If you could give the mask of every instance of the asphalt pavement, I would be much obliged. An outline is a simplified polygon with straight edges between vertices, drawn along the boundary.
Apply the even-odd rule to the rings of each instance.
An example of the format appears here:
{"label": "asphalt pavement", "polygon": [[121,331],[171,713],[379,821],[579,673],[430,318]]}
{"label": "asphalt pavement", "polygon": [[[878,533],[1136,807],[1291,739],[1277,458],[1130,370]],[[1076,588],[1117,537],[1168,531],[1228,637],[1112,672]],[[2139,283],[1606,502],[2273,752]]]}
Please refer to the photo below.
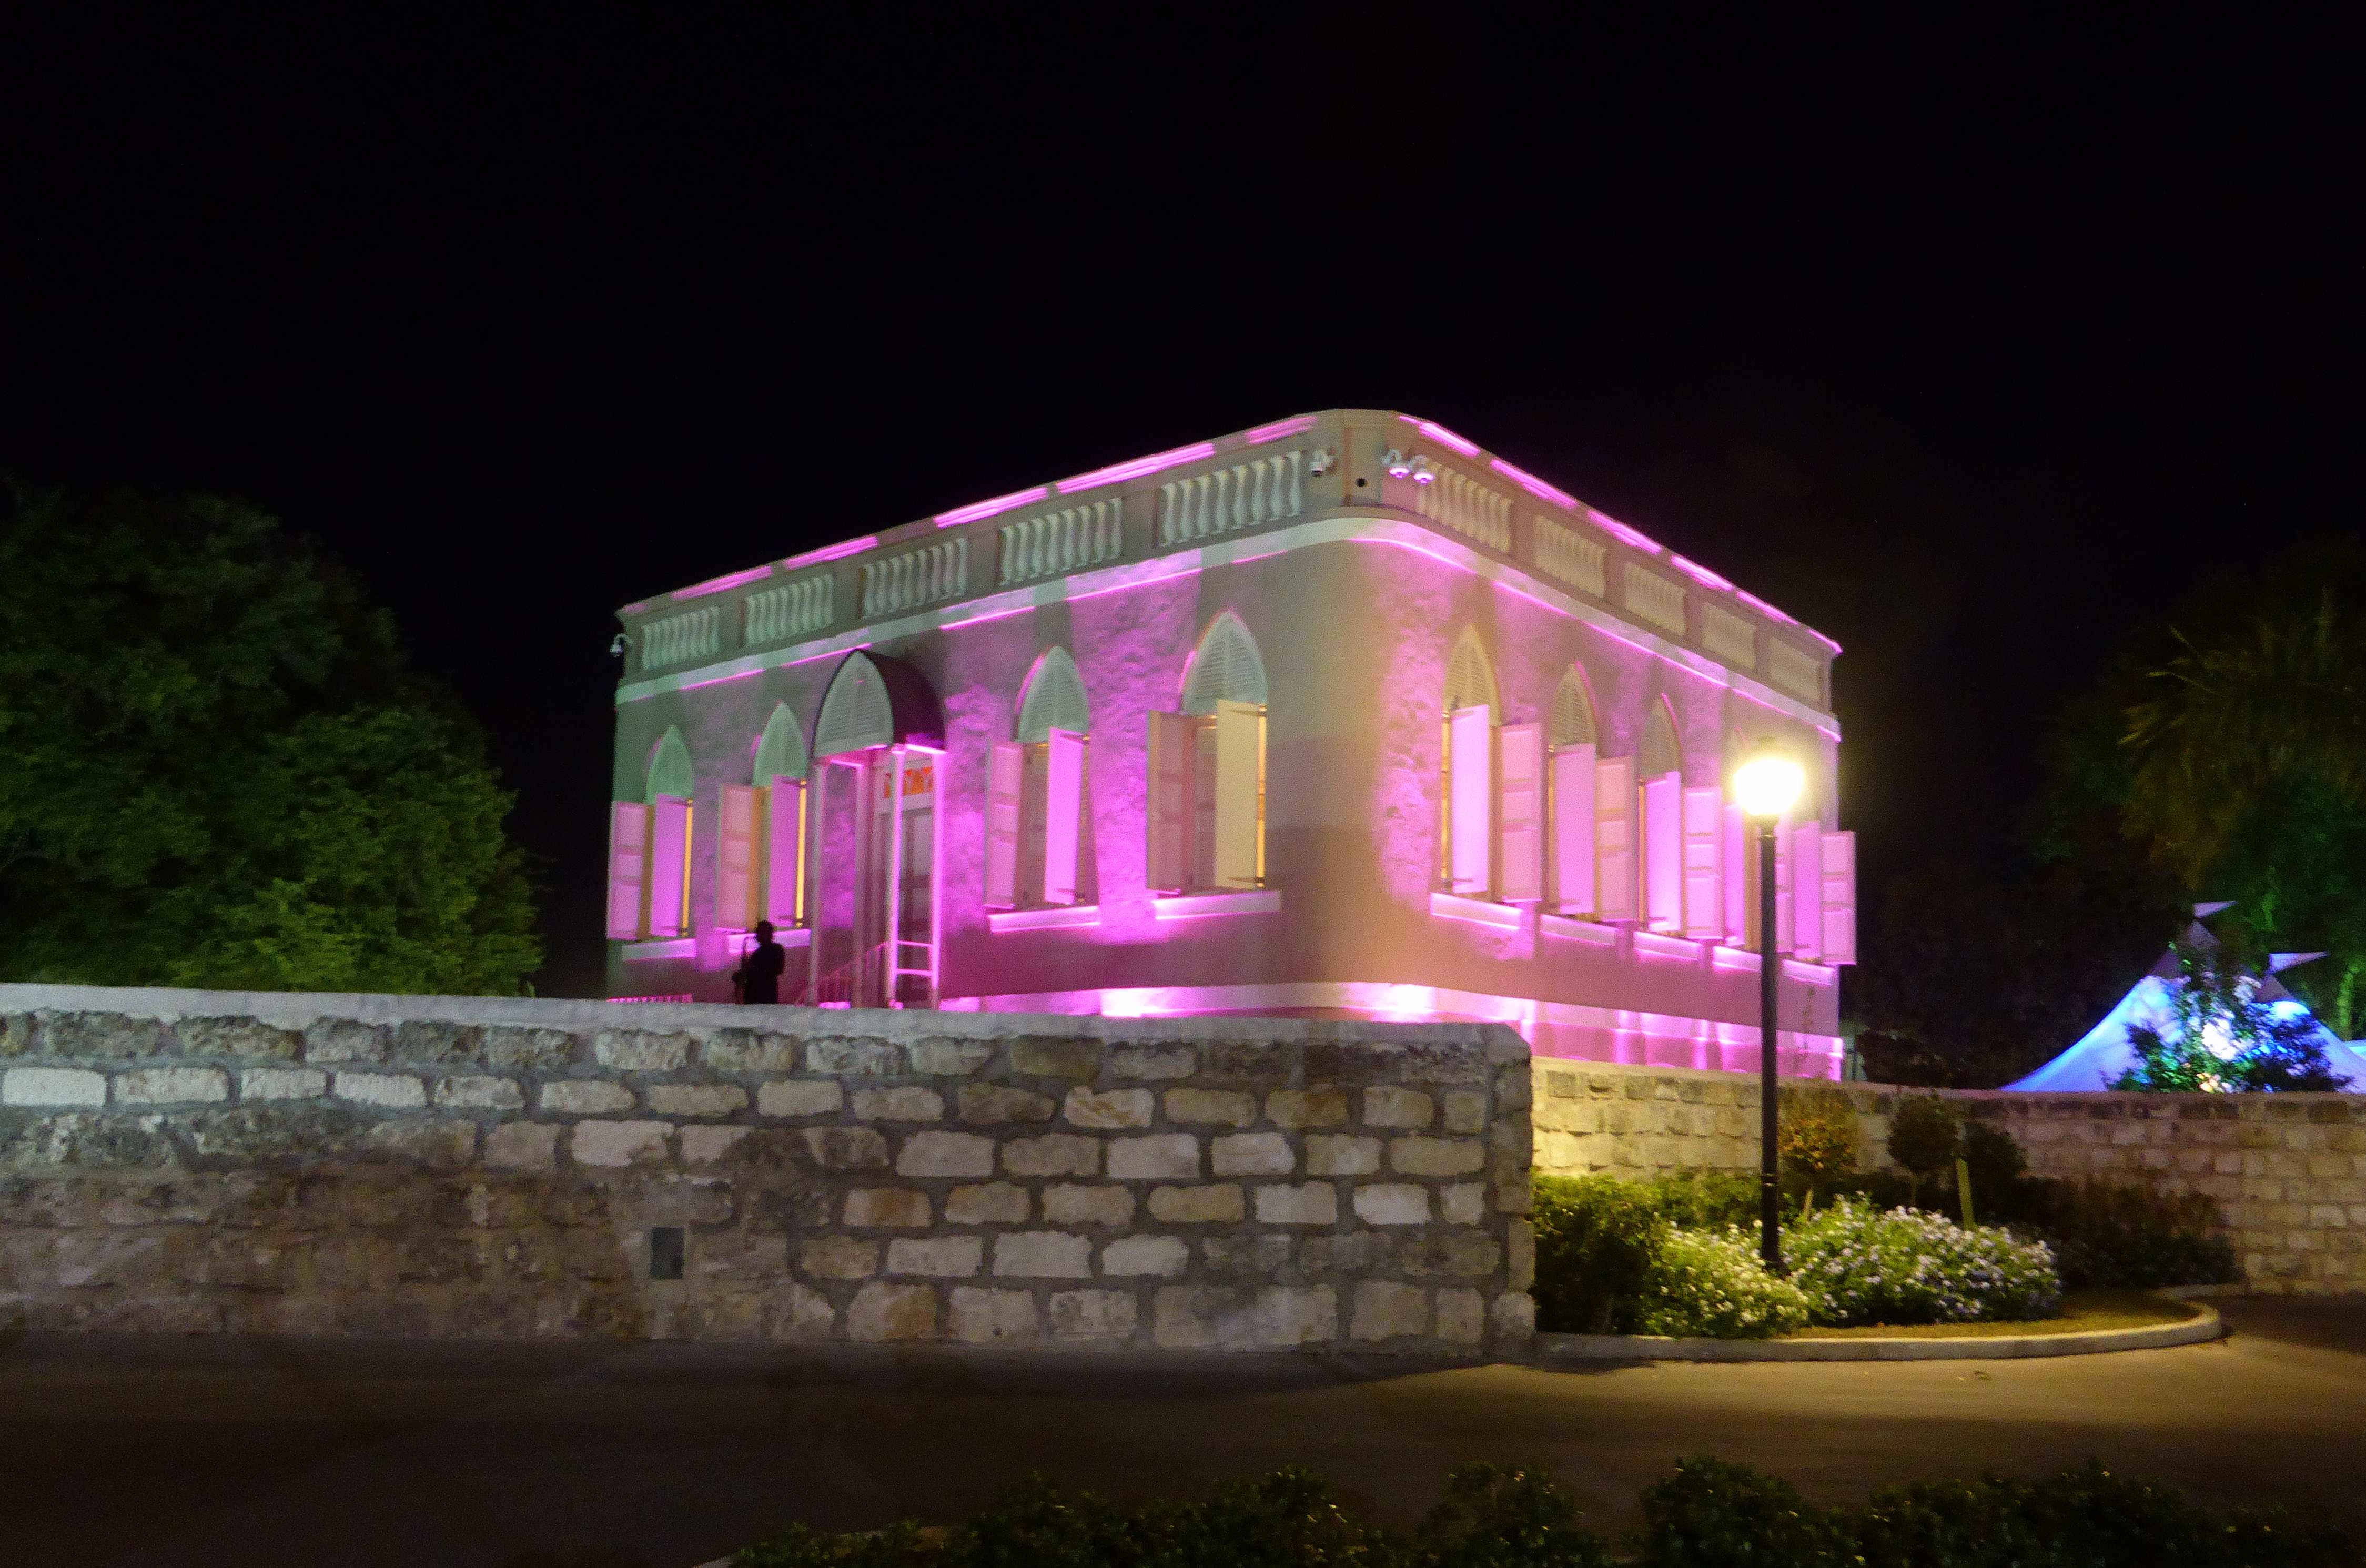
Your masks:
{"label": "asphalt pavement", "polygon": [[2366,1529],[2366,1300],[2222,1302],[2233,1336],[2214,1345],[2043,1361],[1446,1368],[1337,1358],[1085,1358],[672,1346],[545,1346],[32,1337],[0,1349],[0,1562],[27,1565],[332,1564],[471,1568],[691,1568],[792,1517],[841,1527],[960,1517],[1032,1470],[1123,1497],[1198,1495],[1217,1478],[1301,1463],[1329,1476],[1361,1511],[1404,1523],[1435,1500],[1447,1470],[1468,1460],[1541,1461],[1564,1479],[1598,1529],[1631,1524],[1635,1493],[1683,1456],[1709,1454],[1764,1467],[1824,1500],[1853,1500],[1885,1483],[1993,1471],[2027,1475],[2091,1457],[2225,1501],[2280,1499],[2303,1516]]}

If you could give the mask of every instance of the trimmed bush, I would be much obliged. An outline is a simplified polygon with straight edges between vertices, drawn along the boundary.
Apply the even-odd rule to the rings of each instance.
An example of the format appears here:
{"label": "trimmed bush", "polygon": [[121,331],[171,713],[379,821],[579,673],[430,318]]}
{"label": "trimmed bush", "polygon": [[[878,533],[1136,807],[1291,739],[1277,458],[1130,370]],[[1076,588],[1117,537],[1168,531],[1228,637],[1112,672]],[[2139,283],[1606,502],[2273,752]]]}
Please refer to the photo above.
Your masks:
{"label": "trimmed bush", "polygon": [[1855,1105],[1843,1091],[1824,1087],[1787,1089],[1780,1096],[1776,1145],[1783,1169],[1805,1185],[1807,1206],[1812,1207],[1827,1187],[1855,1173],[1860,1157],[1861,1134]]}
{"label": "trimmed bush", "polygon": [[1932,1095],[1900,1096],[1892,1106],[1891,1127],[1886,1145],[1894,1163],[1910,1174],[1915,1197],[1919,1199],[1920,1183],[1950,1167],[1961,1148],[1963,1119],[1959,1106]]}
{"label": "trimmed bush", "polygon": [[1533,1213],[1537,1257],[1534,1291],[1539,1327],[1550,1332],[1626,1331],[1669,1229],[1643,1187],[1609,1177],[1539,1177],[1534,1179]]}
{"label": "trimmed bush", "polygon": [[1787,1229],[1783,1242],[1791,1280],[1808,1295],[1813,1322],[1833,1325],[1910,1325],[1980,1320],[2024,1321],[2050,1315],[2059,1308],[2061,1283],[2051,1251],[2044,1243],[2021,1240],[1999,1226],[1963,1227],[1935,1214],[1909,1210],[1877,1211],[1846,1199],[1823,1211],[1807,1215]]}
{"label": "trimmed bush", "polygon": [[2230,1242],[2215,1233],[2217,1206],[2204,1194],[2169,1193],[2090,1179],[2080,1180],[2027,1179],[2018,1184],[2016,1207],[2025,1227],[2045,1237],[2054,1248],[2065,1283],[2075,1288],[2155,1288],[2168,1285],[2238,1283],[2243,1275]]}
{"label": "trimmed bush", "polygon": [[1756,1254],[1755,1242],[1742,1232],[1674,1230],[1664,1239],[1635,1317],[1637,1333],[1754,1340],[1808,1325],[1810,1301],[1797,1284],[1767,1273]]}
{"label": "trimmed bush", "polygon": [[1642,1184],[1656,1212],[1673,1227],[1696,1230],[1718,1230],[1758,1224],[1761,1184],[1756,1174],[1732,1171],[1692,1170],[1661,1175]]}

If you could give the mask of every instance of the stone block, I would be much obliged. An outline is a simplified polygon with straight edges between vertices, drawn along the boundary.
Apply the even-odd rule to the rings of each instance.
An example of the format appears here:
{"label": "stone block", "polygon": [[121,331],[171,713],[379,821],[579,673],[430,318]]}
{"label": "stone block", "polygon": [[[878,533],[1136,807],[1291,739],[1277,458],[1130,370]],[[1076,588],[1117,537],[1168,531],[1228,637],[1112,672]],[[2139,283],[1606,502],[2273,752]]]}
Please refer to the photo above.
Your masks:
{"label": "stone block", "polygon": [[645,1089],[650,1111],[659,1115],[684,1118],[718,1118],[737,1114],[748,1107],[747,1090],[736,1084],[651,1084]]}
{"label": "stone block", "polygon": [[1047,1185],[1042,1193],[1044,1220],[1052,1224],[1123,1226],[1132,1221],[1137,1201],[1132,1189],[1111,1185],[1087,1186],[1072,1184]]}
{"label": "stone block", "polygon": [[1531,1290],[1535,1277],[1536,1247],[1534,1225],[1527,1220],[1515,1219],[1508,1223],[1506,1231],[1507,1282],[1509,1288],[1515,1291]]}
{"label": "stone block", "polygon": [[1001,1165],[1007,1174],[1030,1177],[1095,1176],[1100,1174],[1101,1142],[1087,1135],[1071,1134],[1049,1134],[1011,1139],[1001,1147]]}
{"label": "stone block", "polygon": [[896,1168],[900,1175],[923,1178],[935,1177],[965,1178],[993,1175],[996,1151],[993,1139],[977,1134],[935,1131],[913,1134],[905,1139]]}
{"label": "stone block", "polygon": [[981,1071],[993,1060],[997,1046],[993,1041],[947,1038],[932,1038],[914,1043],[907,1048],[912,1072],[924,1077],[967,1077]]}
{"label": "stone block", "polygon": [[842,1236],[829,1236],[805,1241],[798,1248],[798,1267],[808,1278],[832,1280],[867,1280],[877,1273],[881,1249],[879,1242]]}
{"label": "stone block", "polygon": [[1506,1292],[1493,1298],[1489,1307],[1490,1339],[1497,1350],[1507,1353],[1524,1353],[1533,1339],[1536,1330],[1534,1300],[1526,1292]]}
{"label": "stone block", "polygon": [[1469,1278],[1492,1274],[1503,1262],[1503,1247],[1493,1235],[1482,1230],[1459,1228],[1429,1231],[1406,1237],[1399,1248],[1397,1270],[1411,1278],[1455,1277]]}
{"label": "stone block", "polygon": [[243,1069],[240,1074],[239,1097],[242,1101],[314,1099],[326,1095],[328,1076],[324,1070],[307,1067],[266,1067]]}
{"label": "stone block", "polygon": [[1447,1224],[1475,1225],[1483,1223],[1486,1212],[1486,1189],[1483,1183],[1463,1183],[1439,1188],[1437,1194],[1439,1216]]}
{"label": "stone block", "polygon": [[0,1104],[33,1106],[103,1106],[107,1100],[107,1082],[105,1073],[84,1069],[45,1067],[11,1067],[0,1078]]}
{"label": "stone block", "polygon": [[303,1033],[303,1059],[312,1062],[382,1062],[389,1059],[392,1043],[390,1032],[381,1027],[349,1020],[320,1019],[308,1025]]}
{"label": "stone block", "polygon": [[1098,1041],[1048,1037],[1021,1037],[1010,1043],[1012,1071],[1019,1076],[1063,1078],[1079,1082],[1090,1082],[1099,1076],[1102,1050]]}
{"label": "stone block", "polygon": [[1310,1176],[1369,1176],[1380,1169],[1380,1141],[1377,1138],[1346,1137],[1335,1134],[1315,1133],[1306,1135],[1306,1174]]}
{"label": "stone block", "polygon": [[452,1121],[389,1120],[370,1126],[364,1132],[361,1147],[364,1157],[386,1157],[445,1170],[463,1168],[476,1158],[477,1128],[473,1122]]}
{"label": "stone block", "polygon": [[1245,1343],[1248,1347],[1275,1348],[1332,1342],[1339,1337],[1336,1293],[1331,1285],[1272,1286],[1256,1291],[1245,1315]]}
{"label": "stone block", "polygon": [[1235,1091],[1179,1088],[1167,1089],[1163,1099],[1166,1115],[1171,1121],[1184,1123],[1247,1126],[1257,1119],[1257,1105],[1254,1096]]}
{"label": "stone block", "polygon": [[633,1110],[637,1101],[629,1087],[605,1079],[557,1079],[542,1084],[538,1101],[542,1111],[562,1115],[603,1115]]}
{"label": "stone block", "polygon": [[1198,1071],[1198,1054],[1195,1046],[1184,1043],[1146,1043],[1113,1045],[1107,1054],[1107,1069],[1112,1077],[1142,1080],[1168,1080],[1189,1077]]}
{"label": "stone block", "polygon": [[752,1029],[726,1027],[702,1034],[694,1040],[697,1060],[714,1073],[737,1075],[793,1073],[796,1070],[796,1039],[792,1036],[761,1032]]}
{"label": "stone block", "polygon": [[932,1205],[927,1192],[901,1188],[854,1189],[847,1193],[843,1207],[843,1223],[850,1227],[925,1228],[933,1223]]}
{"label": "stone block", "polygon": [[1438,1291],[1436,1304],[1436,1334],[1438,1338],[1454,1344],[1477,1345],[1484,1341],[1486,1329],[1486,1301],[1481,1291],[1461,1288],[1448,1288]]}
{"label": "stone block", "polygon": [[334,1097],[359,1104],[392,1109],[422,1109],[427,1102],[423,1080],[408,1075],[339,1070],[332,1075],[332,1087]]}
{"label": "stone block", "polygon": [[811,1163],[826,1170],[882,1170],[888,1167],[888,1144],[884,1134],[866,1127],[815,1126],[796,1130]]}
{"label": "stone block", "polygon": [[1132,1292],[1108,1290],[1078,1290],[1052,1292],[1047,1304],[1051,1335],[1058,1339],[1122,1342],[1131,1338],[1137,1328],[1137,1304]]}
{"label": "stone block", "polygon": [[844,1108],[844,1089],[834,1080],[773,1080],[758,1085],[757,1106],[759,1114],[770,1118],[786,1119],[837,1114]]}
{"label": "stone block", "polygon": [[1395,1236],[1360,1230],[1344,1235],[1323,1235],[1309,1236],[1299,1247],[1301,1267],[1308,1273],[1343,1272],[1364,1274],[1393,1266]]}
{"label": "stone block", "polygon": [[905,1086],[881,1089],[857,1089],[852,1095],[853,1114],[858,1121],[914,1123],[942,1122],[945,1112],[944,1100],[935,1089]]}
{"label": "stone block", "polygon": [[1256,1222],[1267,1224],[1300,1224],[1330,1225],[1335,1224],[1338,1216],[1337,1195],[1334,1185],[1324,1182],[1311,1182],[1301,1185],[1279,1184],[1258,1187],[1254,1193]]}
{"label": "stone block", "polygon": [[1037,1339],[1040,1330],[1032,1292],[962,1285],[951,1292],[951,1325],[953,1339],[970,1345],[1023,1343]]}
{"label": "stone block", "polygon": [[1118,1179],[1172,1179],[1195,1178],[1200,1173],[1200,1139],[1189,1134],[1165,1134],[1115,1139],[1109,1145],[1108,1175]]}
{"label": "stone block", "polygon": [[248,1017],[194,1017],[179,1019],[173,1028],[179,1050],[184,1055],[232,1056],[292,1061],[301,1055],[304,1036],[298,1031],[274,1026]]}
{"label": "stone block", "polygon": [[230,1089],[228,1073],[216,1067],[169,1066],[137,1069],[117,1075],[114,1086],[115,1100],[118,1104],[164,1104],[221,1102],[229,1100]]}
{"label": "stone block", "polygon": [[[1208,1077],[1215,1080],[1253,1082],[1278,1086],[1305,1081],[1301,1076],[1301,1063],[1308,1052],[1268,1042],[1252,1040],[1211,1042],[1205,1049]],[[1307,1076],[1322,1082],[1338,1075],[1331,1071],[1308,1071]]]}
{"label": "stone block", "polygon": [[666,1122],[647,1121],[582,1121],[573,1123],[569,1144],[570,1159],[578,1165],[612,1168],[662,1163],[669,1157],[668,1135],[672,1129]]}
{"label": "stone block", "polygon": [[1421,1286],[1384,1280],[1364,1280],[1356,1285],[1348,1336],[1355,1340],[1367,1341],[1428,1336],[1431,1326],[1427,1293]]}
{"label": "stone block", "polygon": [[1091,1276],[1092,1242],[1087,1235],[1059,1232],[1021,1232],[996,1236],[992,1266],[996,1276],[1020,1278],[1083,1278]]}
{"label": "stone block", "polygon": [[1179,1237],[1161,1235],[1128,1236],[1109,1242],[1101,1251],[1101,1273],[1107,1277],[1170,1276],[1183,1274],[1189,1263],[1189,1246]]}
{"label": "stone block", "polygon": [[1452,1134],[1469,1134],[1482,1132],[1488,1124],[1488,1099],[1483,1091],[1457,1089],[1445,1092],[1441,1097],[1444,1131]]}
{"label": "stone block", "polygon": [[957,1096],[958,1116],[963,1122],[979,1125],[1041,1122],[1048,1121],[1058,1111],[1058,1102],[1049,1096],[1025,1089],[986,1083],[963,1084]]}
{"label": "stone block", "polygon": [[1486,1162],[1486,1145],[1478,1139],[1451,1139],[1420,1136],[1403,1136],[1391,1141],[1389,1155],[1391,1169],[1401,1174],[1433,1177],[1468,1175],[1481,1170]]}
{"label": "stone block", "polygon": [[953,1188],[945,1200],[945,1221],[952,1224],[995,1224],[1026,1223],[1031,1217],[1031,1198],[1027,1190],[1010,1182],[997,1182]]}
{"label": "stone block", "polygon": [[1279,1128],[1291,1129],[1346,1126],[1350,1119],[1350,1107],[1346,1091],[1331,1087],[1302,1089],[1275,1089],[1266,1096],[1266,1117]]}
{"label": "stone block", "polygon": [[1218,1176],[1285,1175],[1295,1169],[1297,1159],[1286,1135],[1277,1133],[1253,1133],[1219,1135],[1211,1140],[1211,1170]]}
{"label": "stone block", "polygon": [[1210,1185],[1206,1186],[1163,1186],[1153,1189],[1147,1204],[1153,1218],[1166,1224],[1239,1223],[1245,1214],[1244,1189],[1236,1185]]}
{"label": "stone block", "polygon": [[1357,1187],[1353,1201],[1356,1213],[1365,1224],[1378,1225],[1425,1224],[1430,1219],[1428,1192],[1425,1188],[1409,1184],[1380,1183]]}
{"label": "stone block", "polygon": [[1155,1099],[1149,1089],[1135,1088],[1098,1090],[1079,1086],[1069,1090],[1063,1106],[1063,1117],[1070,1125],[1096,1129],[1122,1129],[1144,1128],[1153,1124],[1155,1115]]}
{"label": "stone block", "polygon": [[445,1077],[435,1081],[432,1097],[437,1106],[452,1109],[476,1109],[507,1111],[522,1110],[524,1104],[524,1091],[516,1080],[504,1077],[475,1076]]}
{"label": "stone block", "polygon": [[1210,1275],[1245,1275],[1263,1281],[1282,1274],[1289,1269],[1293,1247],[1292,1238],[1285,1235],[1211,1235],[1200,1243],[1201,1269]]}
{"label": "stone block", "polygon": [[561,1128],[556,1123],[513,1122],[501,1123],[487,1130],[480,1158],[487,1168],[547,1170],[555,1168],[558,1134]]}
{"label": "stone block", "polygon": [[481,1025],[445,1020],[414,1019],[400,1021],[394,1027],[389,1060],[428,1066],[479,1065],[483,1062],[484,1029]]}
{"label": "stone block", "polygon": [[857,1342],[889,1342],[935,1339],[940,1335],[939,1304],[935,1289],[927,1285],[903,1285],[874,1281],[860,1288],[846,1314],[847,1337]]}
{"label": "stone block", "polygon": [[548,1070],[567,1067],[576,1059],[577,1037],[563,1030],[495,1025],[487,1027],[483,1046],[485,1065],[499,1070]]}
{"label": "stone block", "polygon": [[984,1238],[976,1235],[931,1237],[897,1237],[887,1243],[886,1271],[891,1275],[908,1275],[939,1278],[968,1278],[978,1273],[983,1261]]}
{"label": "stone block", "polygon": [[837,1077],[893,1076],[905,1072],[907,1059],[900,1043],[872,1039],[827,1037],[808,1041],[806,1045],[806,1070]]}
{"label": "stone block", "polygon": [[665,1072],[681,1070],[688,1066],[692,1041],[686,1034],[623,1029],[600,1030],[593,1039],[593,1059],[601,1065],[622,1071]]}
{"label": "stone block", "polygon": [[687,1165],[715,1163],[726,1159],[738,1145],[750,1135],[754,1129],[743,1126],[694,1125],[681,1128],[680,1136],[682,1162]]}

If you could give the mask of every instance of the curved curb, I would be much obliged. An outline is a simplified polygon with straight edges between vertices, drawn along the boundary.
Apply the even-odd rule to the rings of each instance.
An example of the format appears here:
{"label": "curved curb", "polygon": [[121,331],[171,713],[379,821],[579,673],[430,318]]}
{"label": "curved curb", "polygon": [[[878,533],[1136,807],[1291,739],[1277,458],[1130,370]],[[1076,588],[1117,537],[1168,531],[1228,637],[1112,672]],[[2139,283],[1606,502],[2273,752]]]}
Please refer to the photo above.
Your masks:
{"label": "curved curb", "polygon": [[1537,1334],[1533,1359],[1543,1363],[1583,1361],[1682,1361],[1712,1362],[1889,1361],[2046,1358],[2180,1346],[2217,1339],[2225,1329],[2215,1308],[2195,1302],[2196,1316],[2182,1322],[2120,1329],[1960,1338],[1879,1337],[1813,1337],[1761,1341],[1632,1336]]}

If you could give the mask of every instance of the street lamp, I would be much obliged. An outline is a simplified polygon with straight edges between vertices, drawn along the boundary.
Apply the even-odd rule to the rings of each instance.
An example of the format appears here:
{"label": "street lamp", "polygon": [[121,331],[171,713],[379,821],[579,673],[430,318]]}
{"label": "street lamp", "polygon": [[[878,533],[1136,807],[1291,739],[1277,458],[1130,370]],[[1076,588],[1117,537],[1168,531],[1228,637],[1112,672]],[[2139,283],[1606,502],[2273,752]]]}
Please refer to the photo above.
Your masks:
{"label": "street lamp", "polygon": [[1778,821],[1792,809],[1805,789],[1805,773],[1796,759],[1770,739],[1763,739],[1737,769],[1732,781],[1734,795],[1756,830],[1759,864],[1759,950],[1761,961],[1761,1257],[1769,1272],[1781,1271],[1776,1155],[1777,1129],[1777,1069],[1776,1028],[1779,958],[1775,945],[1776,914],[1776,833]]}

